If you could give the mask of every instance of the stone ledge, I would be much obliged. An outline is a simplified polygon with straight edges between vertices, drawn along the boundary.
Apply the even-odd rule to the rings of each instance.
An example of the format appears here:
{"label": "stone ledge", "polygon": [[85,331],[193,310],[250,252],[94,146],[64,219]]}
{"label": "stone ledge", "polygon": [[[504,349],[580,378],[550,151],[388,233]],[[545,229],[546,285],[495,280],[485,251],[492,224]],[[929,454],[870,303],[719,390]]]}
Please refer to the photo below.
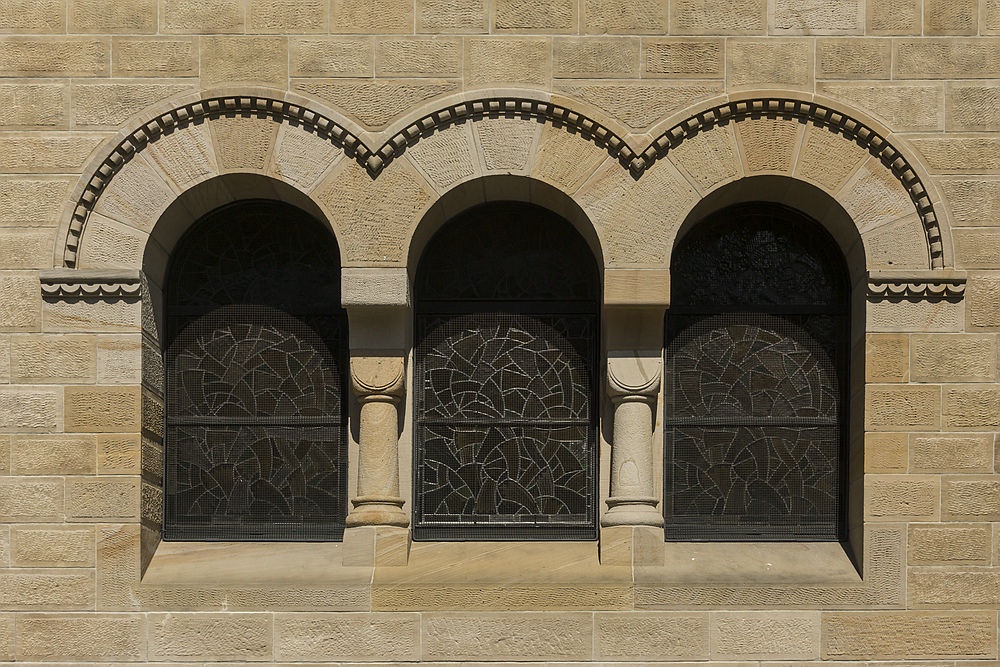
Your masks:
{"label": "stone ledge", "polygon": [[54,269],[40,271],[41,296],[46,299],[88,298],[107,297],[139,297],[141,292],[140,271],[131,269],[110,268],[106,269]]}

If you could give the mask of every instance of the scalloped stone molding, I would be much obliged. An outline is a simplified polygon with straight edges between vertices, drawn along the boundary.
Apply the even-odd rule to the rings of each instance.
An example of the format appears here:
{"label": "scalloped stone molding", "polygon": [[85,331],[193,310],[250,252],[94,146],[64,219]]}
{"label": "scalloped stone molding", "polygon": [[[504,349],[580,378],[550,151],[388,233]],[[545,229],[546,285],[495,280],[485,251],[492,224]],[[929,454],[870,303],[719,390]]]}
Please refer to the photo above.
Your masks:
{"label": "scalloped stone molding", "polygon": [[888,299],[913,300],[961,300],[966,292],[967,278],[964,271],[918,271],[903,273],[891,273],[873,270],[868,276],[868,298],[874,300]]}
{"label": "scalloped stone molding", "polygon": [[687,138],[721,123],[756,117],[776,117],[801,119],[826,127],[859,145],[881,161],[908,193],[920,218],[927,241],[932,269],[944,268],[944,258],[940,227],[933,203],[917,172],[897,148],[872,128],[858,120],[821,104],[778,97],[768,97],[731,101],[700,112],[671,127],[638,153],[620,136],[598,121],[560,105],[545,101],[515,97],[487,97],[453,104],[421,117],[391,137],[378,149],[373,150],[359,137],[332,119],[298,104],[262,96],[223,96],[193,102],[165,112],[130,133],[121,140],[93,173],[73,209],[63,252],[64,267],[75,268],[82,234],[92,210],[111,180],[133,156],[162,134],[200,120],[236,113],[251,113],[305,126],[358,161],[376,179],[385,166],[422,137],[462,120],[498,115],[514,115],[541,120],[573,129],[603,148],[637,179],[659,159]]}
{"label": "scalloped stone molding", "polygon": [[71,270],[61,269],[45,270],[40,273],[40,284],[42,297],[46,299],[71,299],[139,297],[141,293],[141,279],[138,271]]}

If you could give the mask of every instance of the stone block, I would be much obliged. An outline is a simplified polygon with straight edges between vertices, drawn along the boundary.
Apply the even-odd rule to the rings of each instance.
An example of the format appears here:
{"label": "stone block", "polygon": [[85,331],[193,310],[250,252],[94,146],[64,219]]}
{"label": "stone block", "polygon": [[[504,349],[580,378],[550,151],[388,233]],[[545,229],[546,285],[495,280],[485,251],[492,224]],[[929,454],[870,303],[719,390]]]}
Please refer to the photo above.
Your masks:
{"label": "stone block", "polygon": [[979,606],[994,610],[1000,603],[1000,572],[992,568],[975,567],[957,568],[927,567],[929,568],[910,568],[907,576],[908,601],[914,606],[960,607]]}
{"label": "stone block", "polygon": [[593,628],[590,614],[550,612],[540,613],[426,613],[422,615],[422,659],[427,660],[507,660],[566,661],[590,659],[593,651]]}
{"label": "stone block", "polygon": [[997,0],[985,0],[981,3],[980,34],[985,35],[995,35],[1000,34],[1000,2]]}
{"label": "stone block", "polygon": [[975,227],[1000,226],[1000,179],[987,177],[957,178],[943,178],[939,180],[939,185],[951,214],[950,222],[953,227],[971,226]]}
{"label": "stone block", "polygon": [[795,0],[772,0],[769,9],[769,34],[805,35],[864,34],[864,3],[857,0],[821,0],[805,3]]}
{"label": "stone block", "polygon": [[93,610],[95,605],[95,575],[93,570],[16,569],[18,570],[0,570],[0,607],[10,610],[58,610],[62,611],[75,610]]}
{"label": "stone block", "polygon": [[866,33],[872,35],[920,35],[922,31],[922,0],[867,0],[866,5]]}
{"label": "stone block", "polygon": [[879,83],[853,83],[817,83],[817,92],[834,99],[840,99],[868,112],[880,119],[894,131],[933,131],[943,129],[945,123],[944,84],[901,84]]}
{"label": "stone block", "polygon": [[[925,229],[917,214],[898,220],[864,233],[863,238],[864,245],[869,267],[877,269],[923,269],[929,264]],[[873,206],[869,210],[877,209],[879,207]],[[892,205],[889,201],[882,205]]]}
{"label": "stone block", "polygon": [[1000,387],[992,384],[976,385],[947,385],[944,390],[944,427],[949,428],[957,428],[975,430],[992,430],[1000,427]]}
{"label": "stone block", "polygon": [[70,187],[69,179],[62,178],[42,179],[41,178],[17,178],[0,178],[0,227],[22,227],[55,226]]}
{"label": "stone block", "polygon": [[93,212],[88,221],[87,232],[84,236],[79,247],[79,261],[82,267],[141,267],[148,234],[130,225],[120,223]]}
{"label": "stone block", "polygon": [[217,163],[223,172],[244,172],[251,171],[262,172],[266,167],[280,124],[271,119],[237,115],[220,117],[210,123],[216,151]]}
{"label": "stone block", "polygon": [[71,0],[67,3],[69,7],[69,33],[112,33],[145,34],[157,32],[157,21],[158,13],[157,0]]}
{"label": "stone block", "polygon": [[723,82],[669,82],[665,81],[607,82],[571,82],[565,81],[556,85],[556,90],[571,99],[560,101],[571,109],[575,100],[581,100],[601,108],[611,117],[636,131],[643,130],[667,117],[700,101],[715,97],[723,92]]}
{"label": "stone block", "polygon": [[465,82],[467,87],[485,86],[496,87],[508,84],[517,84],[547,87],[550,83],[552,66],[551,59],[552,47],[550,38],[512,38],[470,38],[465,41]]}
{"label": "stone block", "polygon": [[91,335],[41,335],[16,335],[11,338],[11,377],[15,382],[29,384],[92,383],[96,380],[96,338]]}
{"label": "stone block", "polygon": [[412,0],[337,0],[331,4],[330,33],[357,33],[361,34],[412,33],[414,24],[414,4]]}
{"label": "stone block", "polygon": [[138,384],[141,380],[141,339],[139,334],[127,334],[125,335],[102,335],[97,338],[97,383],[102,384]]}
{"label": "stone block", "polygon": [[21,433],[62,431],[62,412],[63,404],[60,387],[0,387],[0,433]]}
{"label": "stone block", "polygon": [[598,612],[594,618],[595,644],[595,659],[607,661],[674,660],[706,660],[709,656],[709,615],[705,613],[629,612],[618,613]]}
{"label": "stone block", "polygon": [[62,0],[0,0],[0,33],[26,33],[55,34],[64,32],[66,27],[66,3]]}
{"label": "stone block", "polygon": [[302,190],[307,192],[313,189],[324,172],[333,167],[343,156],[343,151],[329,140],[294,126],[283,124],[280,128],[271,160],[270,169],[274,176],[286,182],[294,184]]}
{"label": "stone block", "polygon": [[543,3],[533,2],[529,0],[494,0],[493,15],[493,23],[496,31],[557,33],[577,32],[577,3],[572,0],[553,0]]}
{"label": "stone block", "polygon": [[291,75],[295,77],[372,77],[374,70],[374,37],[320,37],[308,37],[292,38],[290,44]]}
{"label": "stone block", "polygon": [[894,42],[893,77],[903,79],[960,79],[997,78],[1000,74],[1000,38],[928,38],[924,39],[902,39]]}
{"label": "stone block", "polygon": [[236,33],[243,32],[245,19],[245,0],[160,0],[160,11],[161,33],[172,33],[211,34],[218,33]]}
{"label": "stone block", "polygon": [[140,440],[138,435],[117,434],[97,436],[97,471],[103,475],[139,475],[139,464]]}
{"label": "stone block", "polygon": [[741,164],[736,135],[732,123],[695,135],[680,143],[669,152],[668,157],[699,189],[703,193],[709,192],[721,184],[732,181],[745,175]]}
{"label": "stone block", "polygon": [[575,193],[583,184],[608,157],[606,151],[578,133],[570,131],[567,127],[556,127],[547,122],[542,129],[539,144],[532,167],[532,177],[554,184],[566,193]]}
{"label": "stone block", "polygon": [[906,473],[908,466],[908,433],[866,433],[864,459],[866,473]]}
{"label": "stone block", "polygon": [[312,33],[327,32],[329,23],[328,13],[329,3],[325,0],[248,0],[247,15],[247,33]]}
{"label": "stone block", "polygon": [[15,567],[34,567],[38,568],[61,567],[93,567],[95,563],[96,545],[96,536],[93,528],[49,525],[23,525],[11,527],[11,564]]}
{"label": "stone block", "polygon": [[911,659],[987,658],[996,656],[996,612],[958,611],[873,611],[869,612],[831,612],[823,614],[823,658],[839,660],[860,659]]}
{"label": "stone block", "polygon": [[803,125],[795,121],[765,118],[743,120],[736,125],[737,139],[740,145],[745,171],[748,175],[755,173],[772,173],[787,174],[791,173],[801,136]]}
{"label": "stone block", "polygon": [[922,137],[912,139],[911,143],[925,159],[925,164],[932,173],[954,174],[971,173],[994,173],[1000,171],[1000,138],[987,135],[978,135],[974,136],[952,136],[946,139],[942,138]]}
{"label": "stone block", "polygon": [[161,172],[165,181],[177,191],[182,191],[194,184],[219,174],[210,132],[206,123],[196,125],[190,125],[161,138],[149,145],[142,155],[149,164]]}
{"label": "stone block", "polygon": [[643,40],[643,75],[647,77],[715,79],[725,77],[725,51],[724,40],[720,38],[647,38]]}
{"label": "stone block", "polygon": [[119,83],[101,84],[85,83],[73,85],[73,121],[77,128],[105,128],[114,129],[122,125],[137,113],[170,97],[194,90],[193,86],[186,84],[162,84],[142,82],[143,83]]}
{"label": "stone block", "polygon": [[81,432],[134,432],[138,430],[139,420],[139,388],[135,386],[80,386],[65,388],[66,414],[66,430]]}
{"label": "stone block", "polygon": [[816,612],[745,612],[741,613],[718,613],[713,615],[711,634],[711,658],[717,660],[775,659],[798,660],[818,658],[820,650],[820,614]]}
{"label": "stone block", "polygon": [[50,268],[52,264],[52,249],[55,243],[56,229],[28,227],[0,229],[0,266],[15,269],[33,269]]}
{"label": "stone block", "polygon": [[473,125],[484,170],[508,173],[525,173],[530,170],[531,162],[542,125],[534,119],[498,117],[496,118],[484,118]]}
{"label": "stone block", "polygon": [[13,435],[11,446],[11,461],[12,473],[16,475],[47,475],[92,474],[96,473],[96,437],[77,434],[47,434],[45,435]]}
{"label": "stone block", "polygon": [[996,379],[997,369],[997,340],[993,335],[914,335],[911,340],[911,379],[916,382],[989,382]]}
{"label": "stone block", "polygon": [[145,619],[142,614],[90,614],[83,615],[51,614],[21,614],[17,624],[17,659],[24,661],[95,661],[141,661],[146,657]]}
{"label": "stone block", "polygon": [[875,430],[904,430],[937,428],[941,421],[941,389],[939,385],[882,385],[872,384],[867,387],[866,396],[866,429]]}
{"label": "stone block", "polygon": [[951,521],[1000,521],[1000,480],[995,476],[981,476],[964,475],[960,476],[943,476],[942,481],[942,495],[943,519]]}
{"label": "stone block", "polygon": [[907,557],[909,565],[989,565],[991,561],[992,531],[988,524],[911,524],[908,528],[908,546]]}
{"label": "stone block", "polygon": [[940,516],[941,494],[938,476],[907,474],[909,475],[867,475],[865,482],[865,512],[867,521],[937,521]]}
{"label": "stone block", "polygon": [[[0,384],[9,384],[10,380],[10,335],[4,334],[0,334]],[[0,450],[2,450],[3,446],[0,446]]]}
{"label": "stone block", "polygon": [[967,316],[969,329],[973,331],[978,330],[995,331],[1000,330],[1000,277],[995,277],[991,275],[971,275],[968,281],[966,299]]}
{"label": "stone block", "polygon": [[795,168],[795,175],[813,181],[832,193],[837,192],[848,178],[856,171],[862,161],[868,159],[869,154],[854,143],[835,131],[814,125],[808,125],[805,130]]}
{"label": "stone block", "polygon": [[94,209],[95,214],[111,219],[147,233],[151,231],[167,207],[175,200],[176,196],[154,167],[141,156],[133,159],[114,176],[98,201]]}
{"label": "stone block", "polygon": [[885,39],[847,37],[818,39],[816,43],[816,79],[889,79],[891,75],[891,40]]}
{"label": "stone block", "polygon": [[420,648],[420,615],[405,613],[361,613],[279,614],[274,618],[274,656],[276,660],[305,661],[352,660],[356,661],[419,660]]}
{"label": "stone block", "polygon": [[909,336],[905,334],[869,334],[866,338],[866,382],[900,383],[909,381]]}
{"label": "stone block", "polygon": [[13,661],[15,652],[15,618],[14,614],[0,614],[0,660],[4,660]]}
{"label": "stone block", "polygon": [[66,479],[66,493],[65,510],[68,521],[100,521],[107,522],[138,519],[139,515],[139,477],[124,478],[118,477],[71,477]]}
{"label": "stone block", "polygon": [[994,438],[992,434],[966,434],[911,434],[909,450],[910,471],[931,473],[952,472],[993,472]]}
{"label": "stone block", "polygon": [[47,38],[23,37],[0,37],[0,76],[39,77],[78,77],[107,76],[110,71],[110,39],[95,37],[64,37],[52,36]]}
{"label": "stone block", "polygon": [[456,81],[430,79],[418,81],[408,80],[356,80],[298,79],[293,84],[293,88],[325,100],[341,111],[354,117],[359,123],[373,129],[383,128],[395,119],[434,98],[458,91],[460,84]]}
{"label": "stone block", "polygon": [[272,659],[272,615],[262,613],[153,613],[148,615],[148,647],[150,659],[166,661],[247,661],[268,660]]}
{"label": "stone block", "polygon": [[112,76],[117,77],[194,77],[199,75],[199,41],[197,37],[180,37],[176,38],[156,37],[117,37],[112,40]]}
{"label": "stone block", "polygon": [[948,82],[946,94],[946,130],[951,131],[993,131],[1000,130],[1000,111],[996,108],[1000,103],[1000,87],[993,83],[958,83]]}
{"label": "stone block", "polygon": [[287,87],[288,67],[288,41],[286,37],[268,36],[213,36],[202,38],[201,63],[201,83],[203,87],[221,84],[230,85],[239,82]]}
{"label": "stone block", "polygon": [[946,35],[977,35],[978,31],[979,0],[924,0],[923,21],[925,36]]}
{"label": "stone block", "polygon": [[[2,168],[6,173],[81,173],[84,164],[93,152],[110,135],[93,133],[28,134],[8,133],[0,133],[0,154],[7,156]],[[53,202],[35,202],[36,206],[44,207],[53,206]],[[61,199],[58,203],[60,209],[63,204]]]}
{"label": "stone block", "polygon": [[[814,84],[814,57],[815,51],[812,40],[802,39],[784,39],[777,41],[770,39],[732,39],[727,44],[727,88],[731,90],[747,88],[791,88],[812,89]],[[721,7],[729,3],[721,3],[714,6]]]}
{"label": "stone block", "polygon": [[13,83],[0,85],[0,129],[66,129],[68,125],[69,90],[67,84],[57,83],[46,84],[40,83]]}
{"label": "stone block", "polygon": [[63,521],[63,480],[58,478],[0,477],[0,523]]}
{"label": "stone block", "polygon": [[462,75],[462,43],[460,38],[442,37],[382,37],[377,42],[375,52],[375,69],[378,77],[457,77]]}
{"label": "stone block", "polygon": [[488,29],[488,13],[486,0],[417,0],[417,32],[442,33],[462,33],[467,34],[486,33]]}
{"label": "stone block", "polygon": [[43,304],[44,331],[59,332],[138,332],[140,312],[138,300],[123,299],[116,301],[92,300],[70,301],[48,301]]}
{"label": "stone block", "polygon": [[640,58],[640,40],[636,38],[567,37],[554,39],[554,56],[553,75],[558,78],[637,78],[639,74]]}
{"label": "stone block", "polygon": [[406,151],[410,160],[427,180],[435,185],[439,191],[445,191],[453,185],[478,173],[481,168],[481,162],[472,132],[471,122],[450,127],[445,130],[423,138]]}
{"label": "stone block", "polygon": [[767,27],[766,15],[767,7],[767,0],[727,0],[720,2],[709,0],[676,0],[670,6],[670,33],[677,35],[742,35],[765,34]]}

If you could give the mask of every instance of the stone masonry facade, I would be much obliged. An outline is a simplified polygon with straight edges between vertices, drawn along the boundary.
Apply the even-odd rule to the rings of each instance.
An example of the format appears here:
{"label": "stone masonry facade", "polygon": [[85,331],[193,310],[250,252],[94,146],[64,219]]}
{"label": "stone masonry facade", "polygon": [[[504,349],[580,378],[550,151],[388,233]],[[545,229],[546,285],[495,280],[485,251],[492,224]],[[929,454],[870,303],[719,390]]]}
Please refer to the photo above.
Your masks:
{"label": "stone masonry facade", "polygon": [[[996,667],[1000,561],[1000,1],[980,0],[0,0],[0,664],[469,664],[510,662],[692,664],[762,667],[823,662],[855,666]],[[447,220],[477,204],[509,200],[530,202],[570,220],[594,250],[603,280],[598,542],[413,542],[408,528],[413,498],[411,282],[424,245]],[[163,540],[163,284],[172,250],[190,224],[221,205],[247,198],[285,200],[327,224],[341,249],[343,304],[350,318],[351,419],[347,494],[353,499],[343,542],[176,542]],[[845,542],[664,542],[662,510],[664,312],[669,313],[671,250],[693,221],[734,202],[782,203],[820,221],[843,249],[851,278],[850,462]],[[637,481],[630,488],[620,466],[638,461]]]}

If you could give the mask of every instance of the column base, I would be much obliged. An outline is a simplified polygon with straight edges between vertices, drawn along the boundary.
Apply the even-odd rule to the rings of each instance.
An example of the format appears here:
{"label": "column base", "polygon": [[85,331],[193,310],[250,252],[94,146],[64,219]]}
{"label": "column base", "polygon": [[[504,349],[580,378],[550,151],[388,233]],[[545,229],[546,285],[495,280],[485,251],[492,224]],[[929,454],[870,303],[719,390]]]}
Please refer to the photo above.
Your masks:
{"label": "column base", "polygon": [[401,509],[405,501],[400,498],[390,498],[370,496],[359,496],[351,500],[354,509],[347,516],[346,523],[347,527],[372,526],[395,526],[405,528],[409,526],[409,516]]}
{"label": "column base", "polygon": [[620,526],[648,526],[662,528],[664,524],[663,515],[655,508],[659,501],[653,497],[617,497],[606,500],[609,509],[601,519],[601,527]]}
{"label": "column base", "polygon": [[394,567],[407,565],[410,545],[410,531],[406,528],[394,526],[358,526],[347,528],[344,533],[343,554],[343,565],[363,567]]}
{"label": "column base", "polygon": [[599,556],[601,565],[618,566],[662,566],[664,562],[664,535],[662,529],[649,526],[610,526],[601,529],[599,545]]}

